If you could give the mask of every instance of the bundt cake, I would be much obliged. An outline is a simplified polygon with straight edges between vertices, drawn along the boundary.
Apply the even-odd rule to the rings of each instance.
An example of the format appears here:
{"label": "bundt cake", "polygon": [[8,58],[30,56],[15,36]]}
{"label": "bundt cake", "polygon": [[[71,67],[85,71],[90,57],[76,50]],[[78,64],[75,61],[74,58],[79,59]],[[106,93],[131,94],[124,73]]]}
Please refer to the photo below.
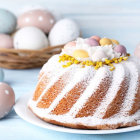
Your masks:
{"label": "bundt cake", "polygon": [[105,38],[101,38],[94,36],[86,39],[79,38],[75,41],[69,43],[65,45],[61,53],[52,57],[43,67],[39,75],[39,80],[32,98],[29,100],[28,106],[33,113],[41,119],[47,122],[54,124],[73,128],[84,129],[114,129],[122,127],[134,126],[140,124],[140,64],[138,60],[129,54],[128,54],[126,49],[123,45],[119,45],[118,41]]}

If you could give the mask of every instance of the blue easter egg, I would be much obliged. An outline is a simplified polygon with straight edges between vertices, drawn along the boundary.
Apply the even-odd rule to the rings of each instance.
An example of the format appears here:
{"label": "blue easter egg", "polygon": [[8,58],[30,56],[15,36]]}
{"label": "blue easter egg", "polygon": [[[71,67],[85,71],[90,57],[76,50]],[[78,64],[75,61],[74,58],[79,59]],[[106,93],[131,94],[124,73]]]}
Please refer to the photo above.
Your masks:
{"label": "blue easter egg", "polygon": [[9,34],[13,32],[16,28],[17,21],[16,20],[16,16],[12,13],[11,12],[4,9],[0,9],[0,33],[2,33]]}
{"label": "blue easter egg", "polygon": [[0,81],[1,83],[4,79],[4,73],[2,69],[0,69]]}

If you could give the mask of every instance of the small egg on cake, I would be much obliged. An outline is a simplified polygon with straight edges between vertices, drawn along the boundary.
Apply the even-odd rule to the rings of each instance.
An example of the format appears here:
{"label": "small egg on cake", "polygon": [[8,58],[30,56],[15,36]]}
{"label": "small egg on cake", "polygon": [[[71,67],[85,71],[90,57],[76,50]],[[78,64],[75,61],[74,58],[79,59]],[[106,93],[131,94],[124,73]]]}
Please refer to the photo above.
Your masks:
{"label": "small egg on cake", "polygon": [[78,49],[73,52],[73,57],[76,58],[88,58],[89,56],[88,52],[86,50],[80,49]]}
{"label": "small egg on cake", "polygon": [[99,44],[97,40],[93,38],[89,38],[85,40],[86,43],[91,46],[99,46]]}
{"label": "small egg on cake", "polygon": [[99,50],[95,51],[96,52],[92,55],[92,59],[95,63],[95,61],[104,61],[102,60],[107,58],[107,57],[103,50]]}
{"label": "small egg on cake", "polygon": [[98,41],[99,42],[101,38],[98,36],[94,36],[90,37]]}
{"label": "small egg on cake", "polygon": [[18,26],[18,28],[22,28],[28,26],[34,26],[40,29],[45,33],[46,33],[46,34],[50,32],[51,29],[55,23],[55,19],[53,15],[48,10],[42,9],[33,9],[35,10],[30,10],[25,12],[18,17],[18,22],[17,20]]}
{"label": "small egg on cake", "polygon": [[15,95],[13,90],[8,84],[0,82],[0,119],[6,116],[10,111],[15,103]]}
{"label": "small egg on cake", "polygon": [[49,34],[49,37],[50,45],[53,46],[65,44],[76,39],[76,38],[80,36],[80,30],[78,26],[75,22],[76,21],[74,21],[70,19],[63,19],[61,20],[60,20],[57,22],[56,23],[51,30]]}
{"label": "small egg on cake", "polygon": [[63,52],[68,54],[71,55],[72,54],[74,49],[75,49],[76,45],[76,43],[77,42],[74,41],[70,42],[65,45],[63,51],[62,49]]}
{"label": "small egg on cake", "polygon": [[17,31],[14,36],[14,45],[15,49],[27,49],[36,50],[44,48],[48,46],[48,40],[45,34],[39,29],[35,27],[31,27],[31,26],[29,27],[25,27]]}
{"label": "small egg on cake", "polygon": [[0,9],[0,33],[9,34],[13,33],[16,28],[17,21],[16,20],[16,16],[12,13],[9,11],[4,9]]}
{"label": "small egg on cake", "polygon": [[126,55],[127,52],[125,46],[121,45],[117,45],[116,47],[115,45],[114,51],[121,54],[122,55]]}
{"label": "small egg on cake", "polygon": [[13,48],[13,40],[11,36],[4,34],[0,34],[0,48],[5,48],[9,49]]}
{"label": "small egg on cake", "polygon": [[110,45],[112,45],[112,41],[108,38],[102,38],[102,40],[101,38],[99,42],[101,46]]}
{"label": "small egg on cake", "polygon": [[119,45],[119,42],[117,40],[113,39],[111,39],[112,43],[118,45]]}

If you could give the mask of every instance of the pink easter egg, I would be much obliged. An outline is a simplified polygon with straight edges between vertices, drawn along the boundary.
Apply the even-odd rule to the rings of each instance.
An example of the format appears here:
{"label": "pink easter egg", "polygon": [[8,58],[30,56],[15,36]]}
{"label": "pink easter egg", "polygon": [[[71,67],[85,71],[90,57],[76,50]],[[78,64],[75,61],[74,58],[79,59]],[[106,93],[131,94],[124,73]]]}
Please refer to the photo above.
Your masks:
{"label": "pink easter egg", "polygon": [[118,53],[121,53],[121,55],[124,54],[124,56],[127,52],[126,48],[124,47],[126,46],[121,45],[117,45],[116,47],[115,45],[114,51]]}
{"label": "pink easter egg", "polygon": [[13,90],[8,84],[0,82],[0,118],[2,118],[7,115],[12,108],[15,102],[15,95]]}
{"label": "pink easter egg", "polygon": [[20,16],[19,16],[17,21],[18,27],[18,28],[22,28],[26,26],[34,26],[42,30],[43,32],[48,33],[51,29],[55,23],[55,19],[54,16],[49,12],[50,11],[37,9],[35,10],[28,11],[24,13]]}
{"label": "pink easter egg", "polygon": [[0,34],[0,48],[10,48],[8,49],[13,48],[13,41],[12,37],[11,37],[8,35],[4,34]]}
{"label": "pink easter egg", "polygon": [[76,46],[76,42],[74,41],[68,43],[64,46],[65,50],[67,48]]}
{"label": "pink easter egg", "polygon": [[99,46],[99,44],[97,40],[92,38],[89,38],[84,41],[91,46]]}
{"label": "pink easter egg", "polygon": [[99,42],[101,38],[98,36],[94,36],[90,37],[98,41]]}
{"label": "pink easter egg", "polygon": [[76,45],[76,42],[74,41],[67,43],[64,47],[63,51],[67,54],[72,55],[74,49]]}
{"label": "pink easter egg", "polygon": [[135,47],[134,55],[139,58],[140,58],[140,43],[139,45],[137,45],[136,49]]}

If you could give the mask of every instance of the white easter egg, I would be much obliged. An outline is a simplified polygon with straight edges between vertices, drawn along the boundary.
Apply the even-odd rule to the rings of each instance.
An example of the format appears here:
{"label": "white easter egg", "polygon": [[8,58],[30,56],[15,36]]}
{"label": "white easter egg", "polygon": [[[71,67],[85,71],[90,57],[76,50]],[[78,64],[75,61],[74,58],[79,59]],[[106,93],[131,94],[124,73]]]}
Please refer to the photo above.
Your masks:
{"label": "white easter egg", "polygon": [[74,40],[78,37],[80,36],[80,30],[78,26],[73,20],[69,19],[61,19],[63,20],[59,20],[53,27],[50,32],[49,37],[50,45],[53,46],[57,45],[66,44],[66,43]]}
{"label": "white easter egg", "polygon": [[29,26],[31,27],[25,27],[17,31],[14,36],[14,45],[15,49],[29,49],[36,50],[41,49],[48,46],[48,40],[46,36],[41,30],[36,27]]}

